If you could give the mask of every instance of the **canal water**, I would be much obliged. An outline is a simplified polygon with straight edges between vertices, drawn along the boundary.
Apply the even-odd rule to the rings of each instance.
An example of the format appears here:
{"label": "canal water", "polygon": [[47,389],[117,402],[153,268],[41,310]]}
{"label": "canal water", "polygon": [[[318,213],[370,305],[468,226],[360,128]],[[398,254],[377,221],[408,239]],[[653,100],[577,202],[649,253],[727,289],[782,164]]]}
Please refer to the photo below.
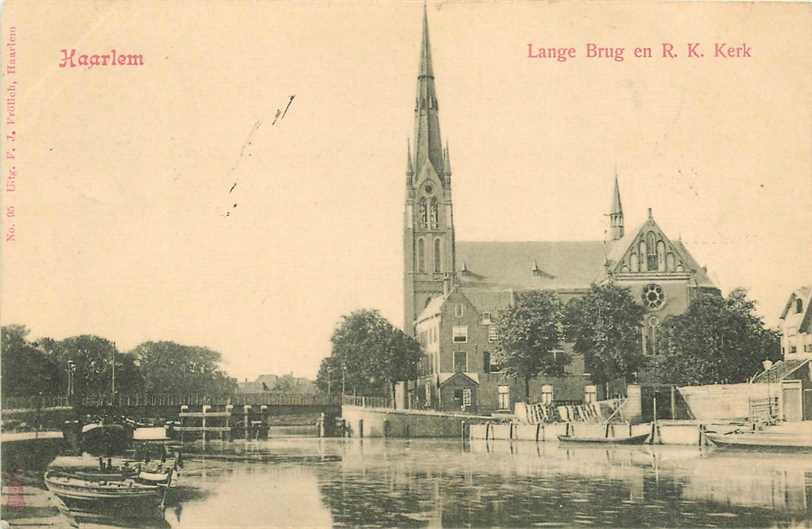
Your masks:
{"label": "canal water", "polygon": [[82,527],[242,528],[255,527],[608,527],[812,527],[812,455],[764,453],[726,449],[663,446],[597,447],[498,441],[278,438],[263,442],[211,443],[188,450],[173,502],[156,518],[134,520],[78,519]]}

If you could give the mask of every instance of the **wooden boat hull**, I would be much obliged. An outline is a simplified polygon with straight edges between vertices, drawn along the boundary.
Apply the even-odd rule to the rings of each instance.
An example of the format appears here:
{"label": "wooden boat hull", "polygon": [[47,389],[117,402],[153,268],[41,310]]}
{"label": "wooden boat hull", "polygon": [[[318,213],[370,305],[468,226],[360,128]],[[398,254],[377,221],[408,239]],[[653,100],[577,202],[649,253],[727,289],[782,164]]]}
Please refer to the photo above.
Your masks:
{"label": "wooden boat hull", "polygon": [[62,473],[47,472],[45,476],[45,486],[71,510],[88,511],[92,512],[101,511],[117,511],[123,514],[138,512],[159,507],[164,502],[167,487],[155,484],[140,483],[130,478],[112,481],[94,481],[83,479],[73,475]]}
{"label": "wooden boat hull", "polygon": [[638,435],[625,437],[580,437],[564,435],[557,436],[560,442],[599,444],[612,444],[635,445],[643,445],[649,437],[650,433],[648,433]]}
{"label": "wooden boat hull", "polygon": [[752,434],[734,434],[730,435],[706,433],[705,437],[719,447],[734,448],[802,451],[812,451],[812,440],[800,437],[794,438],[790,438],[786,436],[754,433]]}

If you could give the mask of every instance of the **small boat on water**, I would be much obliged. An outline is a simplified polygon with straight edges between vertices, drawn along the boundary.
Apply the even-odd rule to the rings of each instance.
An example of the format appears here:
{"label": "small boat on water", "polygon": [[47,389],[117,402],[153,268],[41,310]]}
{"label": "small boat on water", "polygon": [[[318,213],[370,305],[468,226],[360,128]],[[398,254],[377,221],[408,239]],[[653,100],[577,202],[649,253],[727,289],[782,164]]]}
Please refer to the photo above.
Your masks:
{"label": "small boat on water", "polygon": [[164,485],[146,483],[142,482],[135,477],[118,476],[113,479],[96,479],[71,473],[49,470],[45,475],[45,483],[48,489],[64,503],[70,510],[87,511],[119,511],[125,514],[135,511],[141,512],[145,509],[156,508],[164,504],[168,487]]}
{"label": "small boat on water", "polygon": [[644,434],[620,437],[612,437],[590,436],[579,437],[570,435],[562,435],[558,436],[559,442],[580,443],[603,444],[641,445],[643,444],[648,440],[650,433],[646,433]]}
{"label": "small boat on water", "polygon": [[718,447],[732,448],[785,450],[802,451],[812,451],[812,439],[806,436],[792,436],[785,434],[774,434],[767,432],[753,432],[722,434],[706,432],[705,437]]}
{"label": "small boat on water", "polygon": [[89,455],[57,457],[49,466],[45,476],[45,483],[48,489],[72,511],[83,512],[109,512],[121,517],[143,513],[164,505],[178,467],[181,463],[179,452],[171,453],[168,449],[168,438],[163,427],[136,429],[132,436],[134,447],[122,456],[96,458]]}

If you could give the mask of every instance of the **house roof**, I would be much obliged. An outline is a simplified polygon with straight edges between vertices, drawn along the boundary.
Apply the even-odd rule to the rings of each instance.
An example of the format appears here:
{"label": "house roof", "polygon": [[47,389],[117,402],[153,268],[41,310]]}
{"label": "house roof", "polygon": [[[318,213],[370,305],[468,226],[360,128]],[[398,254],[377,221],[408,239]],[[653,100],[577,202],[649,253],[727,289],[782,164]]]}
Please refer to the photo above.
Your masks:
{"label": "house roof", "polygon": [[753,378],[753,382],[755,383],[778,382],[798,369],[811,360],[808,359],[792,359],[788,360],[781,360],[772,365],[770,368],[757,375]]}
{"label": "house roof", "polygon": [[[804,333],[812,333],[812,308],[809,306],[812,305],[812,286],[804,286],[795,290],[789,297],[782,311],[780,318],[783,322],[782,328],[793,327],[798,328],[798,332]],[[803,306],[801,313],[797,313],[794,306],[797,299],[801,299]]]}
{"label": "house roof", "polygon": [[521,289],[589,289],[590,283],[606,278],[604,242],[600,241],[563,241],[485,242],[457,241],[456,246],[456,260],[460,268],[458,278],[463,286],[494,287]]}

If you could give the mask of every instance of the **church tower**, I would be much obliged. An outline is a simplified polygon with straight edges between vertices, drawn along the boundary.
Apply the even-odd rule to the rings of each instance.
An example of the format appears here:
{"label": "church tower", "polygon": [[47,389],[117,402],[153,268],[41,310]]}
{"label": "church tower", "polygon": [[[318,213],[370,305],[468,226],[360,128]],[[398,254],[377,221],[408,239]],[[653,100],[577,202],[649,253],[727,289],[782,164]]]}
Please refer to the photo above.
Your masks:
{"label": "church tower", "polygon": [[455,269],[455,246],[451,192],[451,168],[448,146],[443,147],[440,133],[438,100],[436,96],[426,8],[424,5],[421,47],[414,114],[414,148],[407,144],[406,185],[406,197],[404,213],[404,332],[413,336],[415,319],[433,297],[443,294],[445,279],[452,280]]}
{"label": "church tower", "polygon": [[617,174],[615,174],[614,185],[614,189],[609,216],[610,223],[609,230],[609,238],[613,241],[622,239],[624,235],[624,218],[620,194]]}

